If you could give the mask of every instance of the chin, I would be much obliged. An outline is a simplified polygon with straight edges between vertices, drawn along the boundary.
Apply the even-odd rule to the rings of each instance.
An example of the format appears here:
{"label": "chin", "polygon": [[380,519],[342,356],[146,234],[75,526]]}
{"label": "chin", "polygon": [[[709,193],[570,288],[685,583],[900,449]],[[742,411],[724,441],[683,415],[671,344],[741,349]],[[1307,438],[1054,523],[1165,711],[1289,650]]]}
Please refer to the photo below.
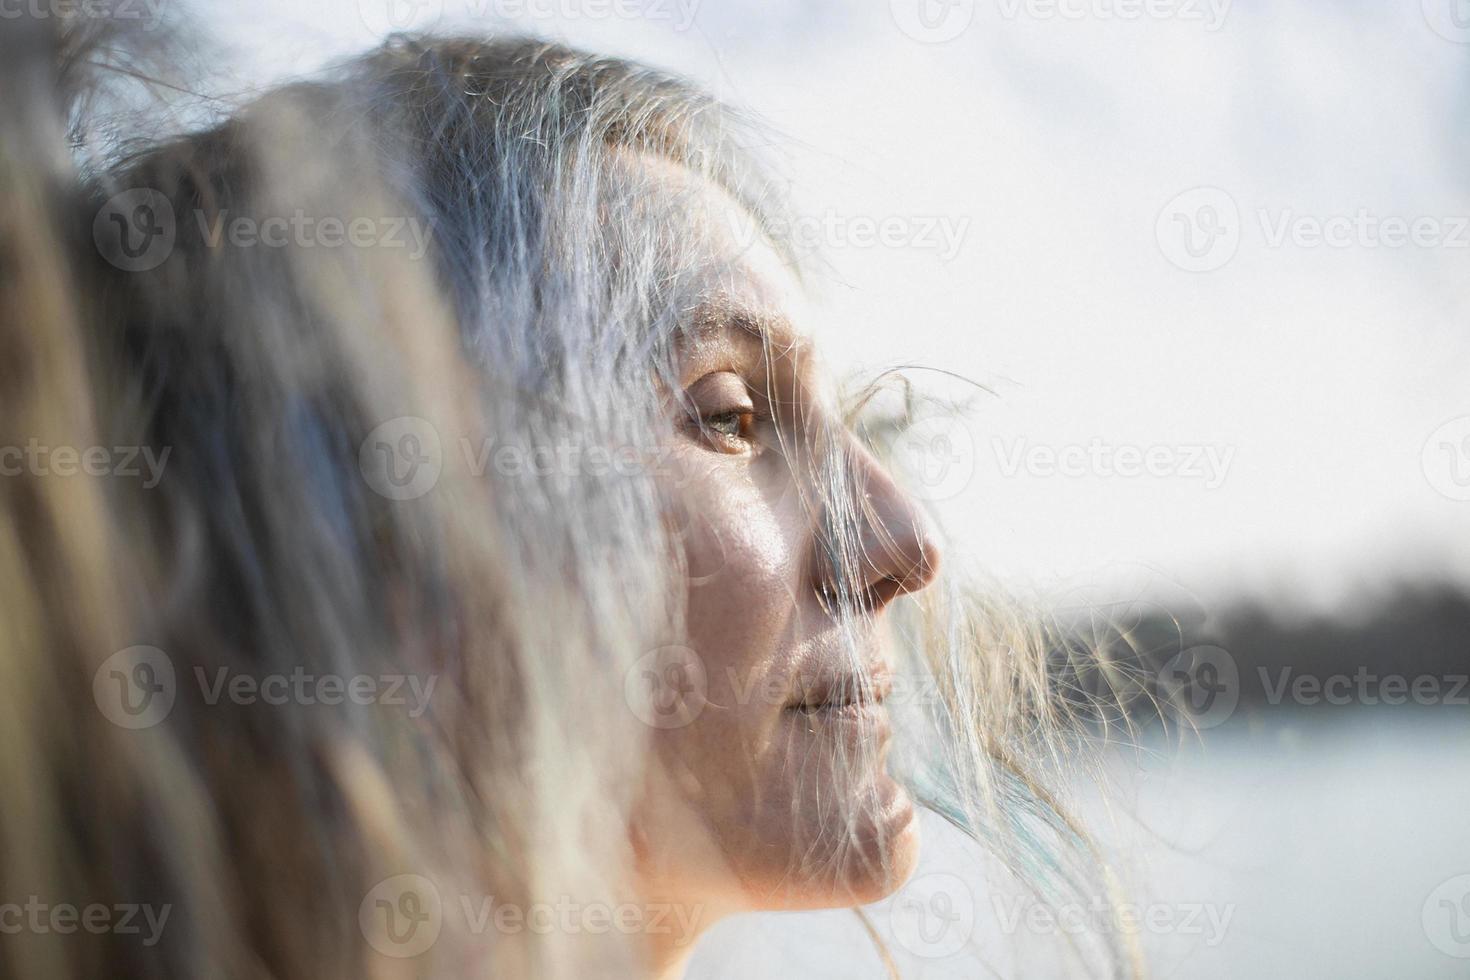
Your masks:
{"label": "chin", "polygon": [[[886,775],[879,777],[878,806],[870,806],[849,832],[814,827],[808,832],[816,839],[843,842],[819,859],[802,861],[798,871],[791,871],[791,865],[770,868],[771,874],[759,874],[756,880],[747,879],[746,889],[754,909],[800,911],[854,907],[879,901],[899,890],[915,870],[919,854],[920,834],[916,808],[907,792]],[[793,849],[809,855],[808,849]]]}
{"label": "chin", "polygon": [[867,832],[858,834],[860,858],[850,862],[843,891],[851,898],[842,905],[863,905],[882,900],[900,889],[914,871],[919,857],[920,834],[916,808],[908,793],[887,775],[881,777],[880,791],[883,801]]}

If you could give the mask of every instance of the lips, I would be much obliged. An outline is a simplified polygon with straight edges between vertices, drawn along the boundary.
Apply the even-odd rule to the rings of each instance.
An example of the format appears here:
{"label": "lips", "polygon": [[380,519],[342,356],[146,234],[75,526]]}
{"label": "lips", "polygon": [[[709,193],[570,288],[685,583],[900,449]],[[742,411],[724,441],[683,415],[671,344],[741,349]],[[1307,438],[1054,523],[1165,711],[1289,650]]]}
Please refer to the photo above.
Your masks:
{"label": "lips", "polygon": [[868,675],[852,673],[822,675],[807,683],[798,678],[798,695],[787,708],[803,715],[819,715],[838,718],[849,717],[856,719],[882,712],[884,701],[892,691],[893,685],[891,674],[887,669],[879,669]]}

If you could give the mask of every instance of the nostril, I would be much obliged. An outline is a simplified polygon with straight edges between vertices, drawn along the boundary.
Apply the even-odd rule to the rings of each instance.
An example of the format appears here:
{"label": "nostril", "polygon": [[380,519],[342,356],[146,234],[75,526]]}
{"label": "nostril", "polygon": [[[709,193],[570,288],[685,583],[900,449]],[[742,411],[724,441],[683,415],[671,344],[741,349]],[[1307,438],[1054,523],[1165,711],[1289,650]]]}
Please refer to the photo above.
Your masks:
{"label": "nostril", "polygon": [[909,583],[909,590],[921,589],[932,583],[937,576],[941,567],[941,552],[935,543],[926,535],[921,540],[918,559],[905,577],[905,581]]}
{"label": "nostril", "polygon": [[869,592],[872,609],[876,610],[884,607],[895,598],[907,591],[899,580],[891,577],[886,577],[873,585]]}
{"label": "nostril", "polygon": [[[878,611],[899,595],[919,591],[935,581],[941,561],[928,514],[897,486],[885,469],[861,447],[854,448],[846,478],[850,482],[843,495],[847,506],[824,507],[815,524],[815,582],[818,599],[825,611]],[[852,547],[837,548],[837,541]]]}

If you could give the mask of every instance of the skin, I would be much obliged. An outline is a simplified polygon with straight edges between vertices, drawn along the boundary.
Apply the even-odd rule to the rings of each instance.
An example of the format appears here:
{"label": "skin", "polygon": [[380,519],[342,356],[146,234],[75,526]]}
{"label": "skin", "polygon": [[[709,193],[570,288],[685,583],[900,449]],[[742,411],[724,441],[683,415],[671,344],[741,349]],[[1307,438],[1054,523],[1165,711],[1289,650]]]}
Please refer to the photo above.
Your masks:
{"label": "skin", "polygon": [[[676,435],[670,485],[689,569],[686,644],[657,657],[647,676],[664,714],[655,719],[656,758],[632,831],[645,901],[678,905],[691,925],[655,939],[656,973],[677,976],[696,934],[724,915],[745,911],[850,907],[879,900],[902,886],[917,860],[918,829],[913,801],[885,770],[889,733],[885,698],[890,667],[881,642],[885,615],[895,598],[928,586],[938,569],[939,551],[922,513],[834,415],[821,369],[802,324],[810,322],[796,278],[731,197],[668,163],[641,160],[665,192],[691,198],[697,227],[690,228],[718,270],[695,317],[698,328],[679,350],[679,385],[668,406]],[[812,458],[824,447],[844,461],[863,511],[857,602],[863,614],[846,631],[833,609],[833,570],[821,544],[821,514],[811,508]]]}

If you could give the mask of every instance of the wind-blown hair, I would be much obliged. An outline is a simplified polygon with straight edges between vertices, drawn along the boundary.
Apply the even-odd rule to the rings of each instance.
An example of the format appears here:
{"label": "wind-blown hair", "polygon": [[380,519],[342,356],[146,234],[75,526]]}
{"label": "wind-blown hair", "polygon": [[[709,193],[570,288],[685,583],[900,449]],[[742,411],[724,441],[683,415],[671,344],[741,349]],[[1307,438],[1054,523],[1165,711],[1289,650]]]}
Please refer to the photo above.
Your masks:
{"label": "wind-blown hair", "polygon": [[[383,882],[417,875],[445,905],[472,894],[523,907],[565,895],[585,904],[625,899],[633,865],[628,824],[652,749],[627,676],[648,651],[679,641],[686,578],[679,517],[652,464],[605,468],[534,465],[565,448],[655,460],[672,435],[665,407],[679,337],[725,271],[691,232],[694,201],[655,187],[634,158],[655,155],[725,190],[795,267],[753,126],[686,83],[640,66],[536,41],[401,37],[314,80],[278,88],[199,129],[137,144],[83,142],[100,128],[84,109],[121,64],[136,76],[147,54],[136,38],[53,33],[53,25],[22,19],[0,41],[0,365],[0,446],[127,447],[162,465],[156,481],[30,473],[0,480],[0,776],[8,795],[0,825],[0,900],[32,894],[172,910],[155,944],[115,932],[6,936],[0,974],[22,977],[628,976],[643,954],[624,937],[513,932],[472,937],[443,915],[444,933],[416,959],[385,956],[363,916]],[[1052,696],[1044,632],[964,584],[957,563],[932,593],[904,600],[905,672],[933,680],[937,698],[912,712],[901,776],[923,803],[996,851],[1047,896],[1099,895],[1102,866],[1052,800],[1049,772],[1071,710]],[[398,681],[400,695],[272,705],[218,694],[233,678],[279,675]],[[830,555],[852,580],[860,494],[817,432],[810,445]],[[291,216],[335,217],[348,229],[339,248],[297,237]],[[1127,972],[1127,957],[1104,942],[1082,954],[1099,973]],[[232,245],[241,218],[280,246]],[[853,621],[865,612],[842,586],[833,609]],[[127,700],[133,680],[168,703]],[[504,450],[523,466],[484,465]]]}

